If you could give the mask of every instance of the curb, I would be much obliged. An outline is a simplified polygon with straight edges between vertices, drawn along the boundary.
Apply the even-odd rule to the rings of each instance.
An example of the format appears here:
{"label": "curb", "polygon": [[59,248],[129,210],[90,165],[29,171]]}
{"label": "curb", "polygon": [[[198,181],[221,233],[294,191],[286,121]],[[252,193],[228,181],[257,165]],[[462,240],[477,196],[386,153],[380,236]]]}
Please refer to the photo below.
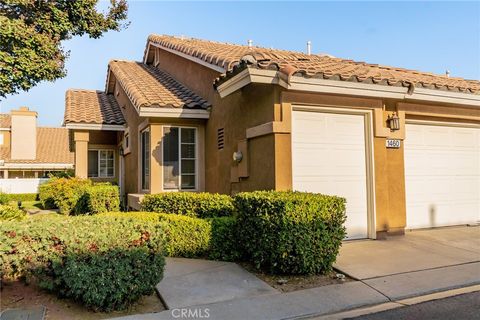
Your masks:
{"label": "curb", "polygon": [[[471,286],[455,289],[438,292],[420,296],[388,302],[377,305],[350,310],[337,313],[311,317],[308,319],[317,320],[337,320],[356,317],[403,307],[440,299],[451,297],[462,294],[480,291],[480,284]],[[303,319],[307,319],[304,316]]]}

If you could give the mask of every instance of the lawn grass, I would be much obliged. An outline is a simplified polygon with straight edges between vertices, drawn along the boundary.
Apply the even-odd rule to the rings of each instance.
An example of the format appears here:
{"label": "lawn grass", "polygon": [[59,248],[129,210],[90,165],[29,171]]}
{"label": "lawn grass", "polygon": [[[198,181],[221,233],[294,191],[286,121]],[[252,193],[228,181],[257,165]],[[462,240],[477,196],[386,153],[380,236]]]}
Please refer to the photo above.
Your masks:
{"label": "lawn grass", "polygon": [[43,210],[43,207],[41,202],[39,201],[25,201],[21,202],[21,208],[25,210]]}

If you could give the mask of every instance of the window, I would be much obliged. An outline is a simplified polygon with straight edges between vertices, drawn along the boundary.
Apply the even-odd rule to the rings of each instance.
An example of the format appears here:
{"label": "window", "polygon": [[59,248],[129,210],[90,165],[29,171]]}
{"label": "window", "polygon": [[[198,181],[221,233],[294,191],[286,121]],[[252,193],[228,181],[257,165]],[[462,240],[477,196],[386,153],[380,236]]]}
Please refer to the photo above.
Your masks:
{"label": "window", "polygon": [[97,177],[102,178],[109,178],[114,177],[114,150],[88,150],[88,177],[97,178]]}
{"label": "window", "polygon": [[141,182],[143,190],[149,190],[150,178],[150,133],[148,129],[141,132]]}
{"label": "window", "polygon": [[192,190],[196,189],[196,128],[171,127],[163,127],[163,186],[165,190]]}

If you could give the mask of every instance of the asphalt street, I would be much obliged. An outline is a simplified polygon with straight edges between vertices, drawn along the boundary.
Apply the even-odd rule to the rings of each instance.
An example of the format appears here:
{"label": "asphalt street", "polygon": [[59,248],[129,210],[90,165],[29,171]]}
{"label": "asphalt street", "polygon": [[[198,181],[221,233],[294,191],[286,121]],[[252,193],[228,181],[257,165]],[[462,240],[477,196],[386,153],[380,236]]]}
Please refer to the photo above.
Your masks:
{"label": "asphalt street", "polygon": [[420,303],[415,305],[407,306],[389,310],[348,319],[363,320],[381,320],[385,319],[406,320],[423,320],[427,319],[432,320],[461,320],[465,319],[472,320],[480,319],[480,291],[431,301]]}

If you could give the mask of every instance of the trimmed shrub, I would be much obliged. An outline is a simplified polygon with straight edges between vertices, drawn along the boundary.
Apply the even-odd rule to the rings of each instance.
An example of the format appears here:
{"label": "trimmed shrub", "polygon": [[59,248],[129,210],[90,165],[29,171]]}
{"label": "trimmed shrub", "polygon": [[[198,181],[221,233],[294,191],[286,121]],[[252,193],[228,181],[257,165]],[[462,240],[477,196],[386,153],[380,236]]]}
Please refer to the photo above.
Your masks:
{"label": "trimmed shrub", "polygon": [[[38,194],[36,193],[25,193],[23,194],[4,194],[8,200],[6,201],[17,201],[15,202],[22,201],[37,201],[38,199]],[[1,203],[1,199],[0,201]]]}
{"label": "trimmed shrub", "polygon": [[104,216],[85,216],[61,218],[57,215],[17,222],[7,222],[0,224],[0,256],[2,268],[2,277],[9,278],[23,277],[28,281],[35,280],[40,287],[58,294],[63,297],[72,298],[95,310],[102,311],[119,310],[124,309],[143,295],[151,294],[156,284],[162,279],[164,264],[164,251],[163,246],[165,239],[161,223]]}
{"label": "trimmed shrub", "polygon": [[345,198],[309,193],[291,192],[257,191],[259,192],[243,193],[237,194],[234,198],[235,205],[238,213],[238,233],[240,242],[242,246],[244,257],[253,262],[256,267],[270,273],[279,274],[315,274],[330,271],[335,260],[342,242],[345,236],[345,229],[343,225],[346,219],[345,210]]}
{"label": "trimmed shrub", "polygon": [[4,204],[0,204],[0,221],[19,221],[25,219],[27,215],[24,211],[12,205]]}
{"label": "trimmed shrub", "polygon": [[163,221],[165,224],[166,246],[165,248],[168,256],[177,257],[184,257],[188,258],[205,256],[208,252],[211,235],[211,224],[207,221],[202,219],[179,215],[165,214],[159,214],[159,221]]}
{"label": "trimmed shrub", "polygon": [[77,211],[76,206],[80,199],[84,194],[87,188],[92,185],[92,182],[88,179],[75,178],[52,178],[47,182],[43,184],[39,187],[39,197],[44,208],[49,209],[58,208],[61,213],[67,215],[71,214]]}
{"label": "trimmed shrub", "polygon": [[216,218],[208,219],[211,224],[211,236],[209,248],[208,258],[213,260],[230,261],[235,261],[241,259],[241,254],[239,250],[240,245],[238,241],[237,230],[237,220],[233,217],[220,217]]}
{"label": "trimmed shrub", "polygon": [[0,192],[0,205],[7,204],[10,200],[8,194],[6,194],[2,192]]}
{"label": "trimmed shrub", "polygon": [[143,212],[110,212],[99,215],[110,217],[120,217],[162,223],[165,233],[166,241],[165,248],[167,256],[176,257],[207,257],[214,260],[231,261],[237,260],[240,256],[238,249],[238,243],[236,233],[236,221],[234,217],[224,217],[203,219],[188,217],[179,215]]}
{"label": "trimmed shrub", "polygon": [[216,194],[208,193],[180,192],[168,192],[159,194],[147,195],[146,194],[141,204],[142,206],[142,211],[165,213],[184,215],[191,217],[206,218],[225,216],[231,216],[234,209],[231,196]]}
{"label": "trimmed shrub", "polygon": [[119,211],[120,207],[119,187],[109,184],[102,183],[87,187],[84,194],[79,200],[75,208],[75,212],[78,214],[87,213],[94,214],[112,211]]}
{"label": "trimmed shrub", "polygon": [[107,213],[99,215],[106,216],[123,217],[127,218],[154,222],[162,224],[165,232],[165,251],[167,256],[176,257],[184,257],[188,258],[205,256],[209,250],[211,234],[211,222],[207,220],[180,215],[142,212],[126,212],[124,213],[119,212],[115,213]]}

